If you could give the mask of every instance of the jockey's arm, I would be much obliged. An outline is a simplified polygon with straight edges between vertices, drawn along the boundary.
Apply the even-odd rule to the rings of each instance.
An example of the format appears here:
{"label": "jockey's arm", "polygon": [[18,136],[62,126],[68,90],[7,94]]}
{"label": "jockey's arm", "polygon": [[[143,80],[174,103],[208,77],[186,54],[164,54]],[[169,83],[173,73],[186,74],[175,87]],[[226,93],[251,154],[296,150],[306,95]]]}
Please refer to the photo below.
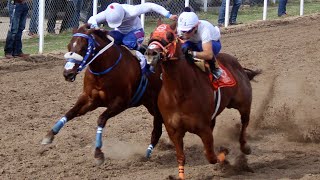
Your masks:
{"label": "jockey's arm", "polygon": [[203,51],[199,52],[192,52],[194,53],[194,57],[197,58],[207,60],[212,60],[212,59],[214,55],[212,48],[212,43],[210,40],[209,42],[203,43],[202,46]]}
{"label": "jockey's arm", "polygon": [[154,11],[168,18],[172,18],[172,16],[176,16],[177,15],[173,15],[167,10],[163,7],[157,4],[149,2],[147,2],[145,3],[133,6],[132,11],[130,13],[131,16],[139,16],[139,15]]}
{"label": "jockey's arm", "polygon": [[107,15],[106,11],[107,10],[103,11],[97,14],[90,17],[87,23],[90,24],[91,24],[92,27],[98,27],[98,24],[102,23],[106,21],[106,17]]}

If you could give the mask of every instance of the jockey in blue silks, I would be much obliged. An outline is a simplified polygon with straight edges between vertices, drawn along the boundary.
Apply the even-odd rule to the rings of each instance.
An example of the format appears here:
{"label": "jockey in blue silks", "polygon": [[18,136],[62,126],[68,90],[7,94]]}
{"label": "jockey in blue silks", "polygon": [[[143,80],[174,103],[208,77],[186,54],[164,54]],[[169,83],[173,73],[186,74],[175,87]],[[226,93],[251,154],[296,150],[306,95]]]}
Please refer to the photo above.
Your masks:
{"label": "jockey in blue silks", "polygon": [[135,5],[113,3],[108,6],[105,11],[103,11],[89,18],[88,23],[91,24],[91,27],[98,27],[98,24],[106,21],[109,27],[115,29],[109,33],[115,40],[115,44],[122,44],[129,48],[129,49],[133,49],[138,50],[140,46],[144,39],[145,34],[139,16],[145,13],[154,11],[164,16],[173,20],[177,20],[178,16],[177,15],[173,15],[167,10],[163,7],[157,4],[148,2],[143,4]]}

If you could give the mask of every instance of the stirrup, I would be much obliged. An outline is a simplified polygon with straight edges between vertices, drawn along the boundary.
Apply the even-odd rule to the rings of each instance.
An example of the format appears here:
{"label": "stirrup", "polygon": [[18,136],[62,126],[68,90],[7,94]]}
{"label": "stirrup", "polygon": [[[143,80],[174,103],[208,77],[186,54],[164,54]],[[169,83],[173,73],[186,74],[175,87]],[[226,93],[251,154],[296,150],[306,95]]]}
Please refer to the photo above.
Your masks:
{"label": "stirrup", "polygon": [[219,68],[218,68],[214,70],[213,69],[212,73],[214,77],[216,80],[220,78],[222,74],[222,70]]}

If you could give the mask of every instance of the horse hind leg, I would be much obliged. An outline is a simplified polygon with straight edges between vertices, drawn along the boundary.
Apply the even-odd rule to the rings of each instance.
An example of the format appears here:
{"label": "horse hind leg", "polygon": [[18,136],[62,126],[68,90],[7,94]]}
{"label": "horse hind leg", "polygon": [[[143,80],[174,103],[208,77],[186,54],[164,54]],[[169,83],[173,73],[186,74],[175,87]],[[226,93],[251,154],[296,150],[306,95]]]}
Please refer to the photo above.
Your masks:
{"label": "horse hind leg", "polygon": [[160,114],[155,114],[154,117],[153,125],[153,129],[151,137],[151,143],[148,147],[146,153],[146,158],[150,158],[151,155],[155,146],[157,145],[162,134],[162,118]]}
{"label": "horse hind leg", "polygon": [[248,126],[250,118],[250,108],[243,111],[240,110],[241,117],[241,121],[242,125],[239,140],[240,144],[240,148],[243,153],[249,155],[247,154],[251,154],[251,149],[249,145],[247,143],[246,134],[246,130]]}

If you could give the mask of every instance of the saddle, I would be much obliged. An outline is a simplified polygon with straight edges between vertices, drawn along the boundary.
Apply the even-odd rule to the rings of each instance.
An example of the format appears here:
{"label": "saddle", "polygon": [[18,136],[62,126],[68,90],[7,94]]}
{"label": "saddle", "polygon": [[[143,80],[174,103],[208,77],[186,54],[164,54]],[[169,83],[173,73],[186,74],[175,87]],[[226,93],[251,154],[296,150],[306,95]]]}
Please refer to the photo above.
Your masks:
{"label": "saddle", "polygon": [[204,60],[196,58],[194,58],[194,62],[197,66],[197,67],[201,69],[202,71],[207,73],[212,85],[214,89],[215,90],[216,90],[221,87],[231,87],[236,85],[236,82],[233,76],[228,69],[218,62],[219,65],[222,71],[222,74],[220,78],[218,79],[216,79],[214,78],[212,73],[208,73],[211,72],[210,69],[209,64]]}
{"label": "saddle", "polygon": [[147,61],[143,54],[142,54],[140,50],[133,50],[128,48],[127,46],[123,45],[121,46],[125,47],[128,51],[129,50],[132,55],[136,57],[140,64],[141,69],[144,74],[147,70]]}

